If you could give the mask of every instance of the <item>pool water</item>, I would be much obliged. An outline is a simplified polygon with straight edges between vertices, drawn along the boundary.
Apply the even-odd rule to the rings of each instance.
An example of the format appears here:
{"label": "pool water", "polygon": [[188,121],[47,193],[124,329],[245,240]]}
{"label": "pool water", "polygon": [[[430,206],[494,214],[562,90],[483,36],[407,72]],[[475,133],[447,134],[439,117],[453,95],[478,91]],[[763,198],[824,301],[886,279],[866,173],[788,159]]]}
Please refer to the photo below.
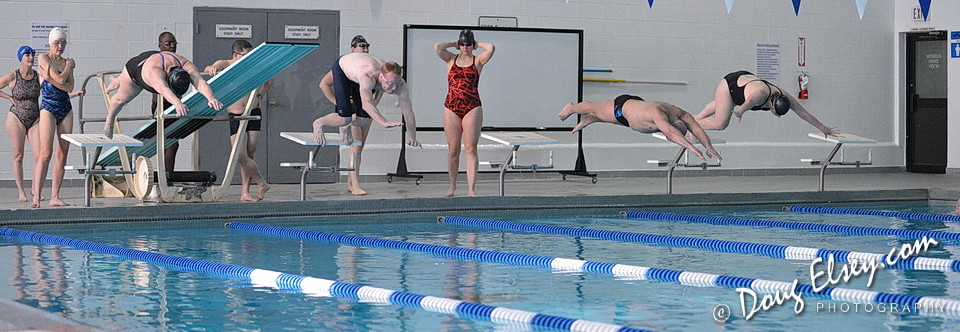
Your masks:
{"label": "pool water", "polygon": [[[792,301],[744,320],[737,291],[728,288],[686,286],[674,283],[630,279],[586,272],[555,272],[548,269],[438,257],[430,254],[302,241],[228,229],[223,220],[20,226],[19,229],[140,250],[327,279],[553,315],[653,330],[680,331],[716,329],[747,331],[831,329],[842,330],[959,330],[958,319],[889,312],[846,310],[836,301],[805,297],[805,310],[797,316]],[[246,281],[182,271],[110,255],[51,245],[41,245],[0,238],[0,296],[108,330],[182,330],[205,331],[238,330],[448,331],[531,330],[528,326],[499,324],[416,309],[337,298],[325,298],[253,285]],[[758,255],[738,254],[557,235],[481,229],[436,223],[436,215],[384,216],[240,220],[244,222],[403,241],[698,272],[809,284],[809,261],[782,260]],[[497,215],[463,212],[456,215],[529,223],[877,253],[882,253],[909,241],[887,236],[855,236],[764,227],[722,226],[689,223],[622,219],[611,210],[578,212],[576,217],[547,211]],[[689,214],[952,232],[960,232],[960,224],[865,216],[805,214],[782,211],[778,205],[665,208],[645,210]],[[955,272],[878,270],[872,286],[866,286],[867,277],[857,277],[836,287],[960,300],[960,279]],[[825,206],[946,214],[953,210],[952,202],[915,201],[818,205]],[[960,259],[960,247],[944,242],[919,256]],[[734,315],[725,323],[714,322],[712,311],[719,303],[731,307]]]}

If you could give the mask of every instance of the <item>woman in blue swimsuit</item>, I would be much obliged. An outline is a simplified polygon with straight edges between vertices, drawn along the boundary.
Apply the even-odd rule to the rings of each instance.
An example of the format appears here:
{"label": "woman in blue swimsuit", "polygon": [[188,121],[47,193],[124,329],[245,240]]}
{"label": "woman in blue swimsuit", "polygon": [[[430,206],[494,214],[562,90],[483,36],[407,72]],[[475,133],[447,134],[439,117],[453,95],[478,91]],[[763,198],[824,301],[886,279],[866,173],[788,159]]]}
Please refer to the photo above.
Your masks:
{"label": "woman in blue swimsuit", "polygon": [[72,133],[73,121],[72,107],[70,98],[82,95],[83,91],[72,92],[75,84],[74,73],[75,64],[74,60],[62,56],[67,44],[67,34],[62,28],[55,28],[50,31],[49,38],[50,49],[47,53],[39,55],[38,73],[41,80],[41,91],[40,116],[38,124],[40,147],[40,153],[36,155],[34,174],[32,207],[39,207],[41,196],[41,191],[51,159],[53,147],[56,147],[56,162],[53,167],[52,184],[52,194],[49,206],[67,206],[59,197],[59,193],[63,178],[67,155],[70,143],[59,138],[59,135]]}

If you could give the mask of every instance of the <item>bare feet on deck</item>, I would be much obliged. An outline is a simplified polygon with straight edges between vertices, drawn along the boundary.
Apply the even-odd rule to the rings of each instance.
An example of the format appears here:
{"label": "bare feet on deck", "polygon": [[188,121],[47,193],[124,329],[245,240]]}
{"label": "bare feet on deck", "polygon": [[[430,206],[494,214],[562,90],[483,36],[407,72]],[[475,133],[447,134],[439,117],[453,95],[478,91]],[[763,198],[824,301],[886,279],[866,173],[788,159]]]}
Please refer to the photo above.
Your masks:
{"label": "bare feet on deck", "polygon": [[362,196],[367,194],[367,192],[362,189],[357,185],[353,185],[348,187],[348,192],[354,195],[358,196]]}
{"label": "bare feet on deck", "polygon": [[28,201],[26,195],[27,194],[23,191],[20,191],[18,194],[18,202],[26,202]]}
{"label": "bare feet on deck", "polygon": [[271,187],[268,183],[264,183],[259,185],[259,188],[258,195],[256,198],[257,201],[262,201],[265,196],[266,192],[268,192],[271,188]]}
{"label": "bare feet on deck", "polygon": [[456,186],[452,184],[445,195],[445,197],[454,197],[456,189]]}
{"label": "bare feet on deck", "polygon": [[241,194],[240,200],[244,202],[257,202],[257,199],[247,193],[242,193],[244,194]]}
{"label": "bare feet on deck", "polygon": [[[58,207],[69,206],[71,205],[64,202],[58,198],[51,198],[51,200],[49,204],[50,207]],[[37,204],[38,206],[40,205],[38,204]]]}

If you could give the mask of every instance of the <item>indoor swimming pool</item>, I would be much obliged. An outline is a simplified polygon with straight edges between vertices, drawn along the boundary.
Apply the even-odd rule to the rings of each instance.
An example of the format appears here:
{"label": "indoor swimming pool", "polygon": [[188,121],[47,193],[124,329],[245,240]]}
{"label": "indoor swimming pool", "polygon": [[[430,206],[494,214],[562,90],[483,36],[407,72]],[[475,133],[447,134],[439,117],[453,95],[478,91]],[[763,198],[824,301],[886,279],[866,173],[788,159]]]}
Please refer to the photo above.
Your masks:
{"label": "indoor swimming pool", "polygon": [[[540,210],[446,213],[441,223],[438,214],[388,214],[330,217],[31,225],[10,226],[16,230],[51,235],[58,238],[8,232],[0,240],[0,296],[106,330],[261,330],[424,331],[517,331],[619,326],[642,330],[679,331],[718,329],[747,331],[831,329],[840,330],[960,330],[960,292],[958,236],[960,223],[884,216],[790,212],[777,205],[643,208],[646,212],[701,216],[708,222],[672,221],[622,217],[619,210]],[[908,253],[915,260],[829,285],[836,288],[829,297],[802,295],[803,307],[797,315],[794,298],[745,318],[741,311],[741,293],[729,285],[757,279],[752,285],[787,283],[811,284],[811,257],[830,251],[838,257],[834,274],[847,264],[841,259],[881,254],[912,245],[924,234],[940,243]],[[810,204],[815,206],[943,215],[953,214],[953,201],[906,201],[845,204]],[[181,268],[177,260],[133,257],[89,249],[87,243],[174,256],[208,262],[211,267]],[[554,323],[538,326],[496,318],[494,307],[557,317]],[[285,273],[288,281],[270,283],[257,278],[271,273],[257,272],[253,281],[223,272],[227,265]],[[418,301],[424,296],[450,299],[449,303],[480,303],[473,314],[436,305],[398,301],[399,294]],[[345,288],[319,291],[289,286],[301,280],[330,280]],[[870,292],[897,294],[886,297],[899,306],[843,300],[845,295],[861,298]],[[744,220],[783,221],[782,227],[731,225]],[[348,285],[370,286],[396,292],[379,300],[361,288]],[[938,303],[920,314],[918,303]],[[73,247],[59,238],[88,241]],[[825,224],[851,227],[826,231]],[[717,317],[717,307],[732,315]],[[816,269],[826,271],[826,261]]]}

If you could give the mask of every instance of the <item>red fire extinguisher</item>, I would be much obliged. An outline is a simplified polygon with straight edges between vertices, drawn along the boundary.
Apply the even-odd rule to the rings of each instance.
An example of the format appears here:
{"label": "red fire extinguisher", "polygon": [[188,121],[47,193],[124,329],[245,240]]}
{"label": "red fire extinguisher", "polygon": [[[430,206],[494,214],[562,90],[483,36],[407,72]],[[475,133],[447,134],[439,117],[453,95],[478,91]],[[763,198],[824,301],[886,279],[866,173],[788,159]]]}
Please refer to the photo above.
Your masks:
{"label": "red fire extinguisher", "polygon": [[808,85],[809,81],[809,76],[805,72],[801,72],[801,73],[798,77],[799,87],[800,91],[799,92],[799,99],[808,99],[809,95]]}

